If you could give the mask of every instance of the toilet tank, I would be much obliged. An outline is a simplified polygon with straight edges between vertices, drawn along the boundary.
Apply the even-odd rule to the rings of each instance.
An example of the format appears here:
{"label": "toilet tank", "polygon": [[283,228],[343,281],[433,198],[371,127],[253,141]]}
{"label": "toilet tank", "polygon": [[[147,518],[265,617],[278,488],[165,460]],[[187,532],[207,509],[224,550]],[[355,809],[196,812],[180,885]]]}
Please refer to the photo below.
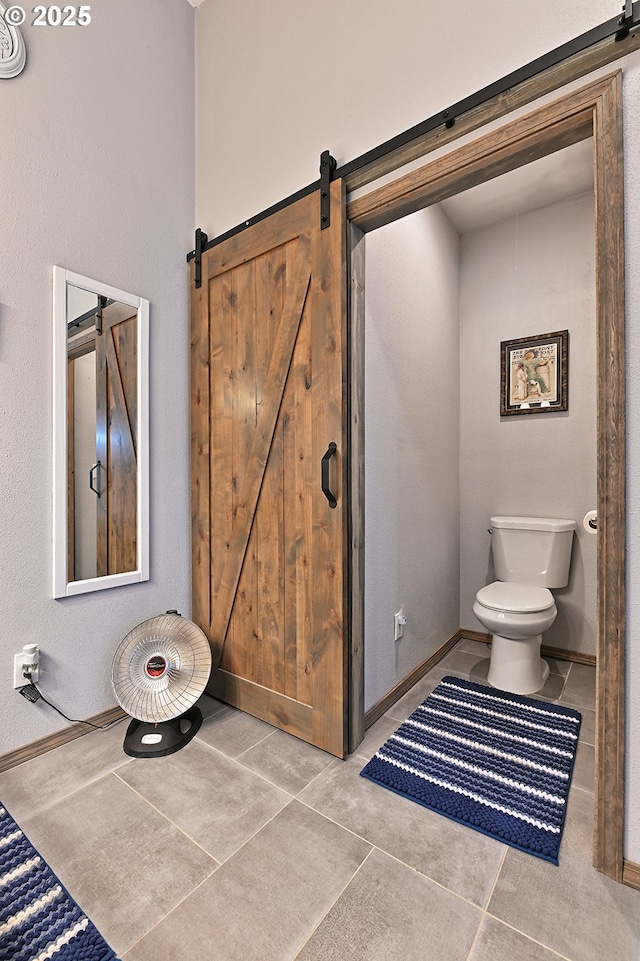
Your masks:
{"label": "toilet tank", "polygon": [[567,519],[507,516],[495,516],[491,518],[492,538],[492,548],[496,578],[501,581],[514,582],[549,588],[563,588],[568,584],[573,533],[576,528],[576,522]]}

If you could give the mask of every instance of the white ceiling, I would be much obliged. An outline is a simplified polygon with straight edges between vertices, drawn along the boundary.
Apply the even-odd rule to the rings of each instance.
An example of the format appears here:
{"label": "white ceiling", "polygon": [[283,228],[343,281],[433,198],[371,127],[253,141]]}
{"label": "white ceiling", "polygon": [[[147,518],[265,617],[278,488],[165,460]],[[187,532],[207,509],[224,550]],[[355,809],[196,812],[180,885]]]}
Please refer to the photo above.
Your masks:
{"label": "white ceiling", "polygon": [[459,234],[463,234],[554,203],[593,189],[593,139],[589,138],[457,195],[440,204]]}

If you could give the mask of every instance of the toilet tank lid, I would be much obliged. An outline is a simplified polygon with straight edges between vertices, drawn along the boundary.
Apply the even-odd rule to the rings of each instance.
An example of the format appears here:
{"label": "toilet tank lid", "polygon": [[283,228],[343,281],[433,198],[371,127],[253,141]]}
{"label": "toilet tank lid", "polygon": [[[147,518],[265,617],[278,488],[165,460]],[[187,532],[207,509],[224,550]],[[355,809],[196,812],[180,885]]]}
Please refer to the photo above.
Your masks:
{"label": "toilet tank lid", "polygon": [[575,530],[577,526],[575,521],[568,519],[541,517],[499,516],[492,516],[491,521],[492,527],[502,529],[513,529],[557,532]]}

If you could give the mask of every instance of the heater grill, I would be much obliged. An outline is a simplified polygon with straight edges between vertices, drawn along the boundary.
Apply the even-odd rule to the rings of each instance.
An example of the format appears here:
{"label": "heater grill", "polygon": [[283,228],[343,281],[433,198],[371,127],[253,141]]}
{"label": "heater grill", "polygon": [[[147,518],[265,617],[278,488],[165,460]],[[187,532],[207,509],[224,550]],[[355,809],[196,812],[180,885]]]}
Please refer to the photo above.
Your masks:
{"label": "heater grill", "polygon": [[125,739],[125,752],[134,756],[160,756],[178,750],[194,736],[202,721],[202,716],[195,704],[205,689],[211,671],[211,651],[206,635],[197,625],[176,613],[170,612],[144,621],[131,630],[116,649],[112,665],[112,686],[118,703],[133,719]]}

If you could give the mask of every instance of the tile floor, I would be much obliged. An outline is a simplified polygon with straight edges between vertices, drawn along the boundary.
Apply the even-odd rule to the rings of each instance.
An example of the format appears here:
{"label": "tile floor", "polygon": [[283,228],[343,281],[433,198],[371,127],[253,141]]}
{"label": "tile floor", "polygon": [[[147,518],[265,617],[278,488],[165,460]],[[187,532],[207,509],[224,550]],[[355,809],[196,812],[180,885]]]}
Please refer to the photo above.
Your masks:
{"label": "tile floor", "polygon": [[71,892],[124,961],[400,961],[551,961],[560,957],[574,961],[638,961],[640,957],[640,893],[601,876],[591,866],[594,745],[594,670],[557,661],[541,696],[580,708],[584,719],[558,868],[428,811],[358,776],[366,760],[447,673],[484,681],[487,667],[487,645],[463,641],[370,729],[356,753],[343,762],[209,698],[203,699],[206,719],[196,739],[177,755],[157,760],[133,760],[122,753],[124,725],[88,735],[0,775],[0,798]]}

